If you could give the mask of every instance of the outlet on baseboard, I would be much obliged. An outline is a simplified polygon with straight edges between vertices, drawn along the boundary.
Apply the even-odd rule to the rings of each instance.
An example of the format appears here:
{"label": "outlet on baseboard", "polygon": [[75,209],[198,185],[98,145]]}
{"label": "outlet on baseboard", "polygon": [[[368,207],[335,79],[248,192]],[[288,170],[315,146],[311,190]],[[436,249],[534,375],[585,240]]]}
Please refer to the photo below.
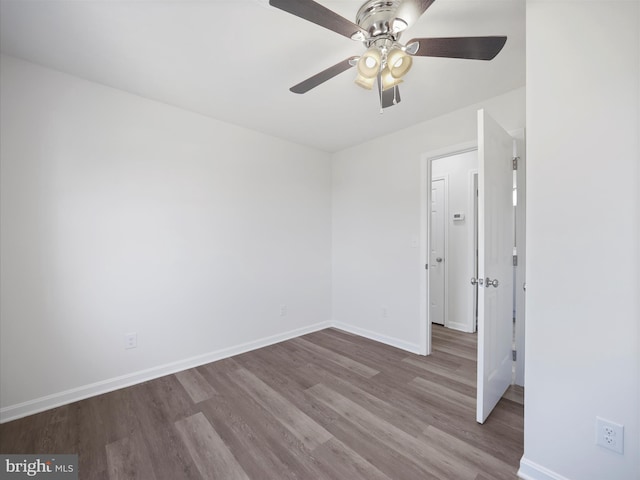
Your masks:
{"label": "outlet on baseboard", "polygon": [[125,349],[129,349],[136,348],[137,346],[137,335],[136,331],[131,333],[126,333],[124,337],[124,347]]}
{"label": "outlet on baseboard", "polygon": [[614,451],[623,455],[624,449],[624,426],[596,416],[596,444],[603,447]]}
{"label": "outlet on baseboard", "polygon": [[280,304],[280,316],[283,317],[287,315],[287,306],[286,304],[282,304],[281,306]]}

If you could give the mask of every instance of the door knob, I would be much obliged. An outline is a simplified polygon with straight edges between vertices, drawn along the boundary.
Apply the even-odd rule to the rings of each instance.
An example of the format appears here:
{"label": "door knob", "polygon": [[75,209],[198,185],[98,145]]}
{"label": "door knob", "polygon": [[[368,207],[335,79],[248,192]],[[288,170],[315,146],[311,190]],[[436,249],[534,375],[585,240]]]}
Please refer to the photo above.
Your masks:
{"label": "door knob", "polygon": [[477,286],[478,282],[476,278],[474,277],[472,277],[470,281],[471,285],[475,286],[476,284]]}
{"label": "door knob", "polygon": [[444,260],[440,257],[437,257],[436,260],[436,262],[440,263]]}
{"label": "door knob", "polygon": [[485,283],[486,288],[490,288],[488,287],[492,286],[495,288],[497,288],[499,284],[499,283],[498,279],[491,280],[488,276],[486,279],[486,285]]}

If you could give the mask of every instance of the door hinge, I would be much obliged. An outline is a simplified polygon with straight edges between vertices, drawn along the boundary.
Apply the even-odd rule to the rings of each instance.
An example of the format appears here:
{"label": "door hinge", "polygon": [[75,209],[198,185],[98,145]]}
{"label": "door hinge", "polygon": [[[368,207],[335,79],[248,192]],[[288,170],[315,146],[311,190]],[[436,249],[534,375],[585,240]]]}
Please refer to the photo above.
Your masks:
{"label": "door hinge", "polygon": [[425,264],[425,269],[429,270],[428,269],[428,264]]}
{"label": "door hinge", "polygon": [[512,359],[513,361],[517,361],[517,352],[516,350],[512,350]]}
{"label": "door hinge", "polygon": [[513,170],[517,170],[518,164],[518,160],[521,158],[516,156],[516,157],[513,158]]}
{"label": "door hinge", "polygon": [[518,257],[517,255],[513,255],[513,266],[518,266]]}

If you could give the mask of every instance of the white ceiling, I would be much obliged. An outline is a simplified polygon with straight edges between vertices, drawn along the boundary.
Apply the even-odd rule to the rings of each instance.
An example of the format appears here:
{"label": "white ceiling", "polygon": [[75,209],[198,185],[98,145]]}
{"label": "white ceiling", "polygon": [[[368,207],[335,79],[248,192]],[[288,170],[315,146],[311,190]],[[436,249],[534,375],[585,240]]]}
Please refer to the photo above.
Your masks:
{"label": "white ceiling", "polygon": [[[362,90],[353,83],[355,72],[350,70],[303,95],[289,93],[289,87],[350,56],[362,54],[364,45],[269,6],[267,0],[0,0],[0,47],[2,52],[109,86],[332,153],[525,85],[525,0],[436,0],[418,22],[403,34],[402,41],[417,37],[507,35],[508,39],[503,51],[491,62],[435,58],[416,58],[412,69],[401,86],[402,103],[380,113],[376,92]],[[354,22],[361,0],[319,1]]]}

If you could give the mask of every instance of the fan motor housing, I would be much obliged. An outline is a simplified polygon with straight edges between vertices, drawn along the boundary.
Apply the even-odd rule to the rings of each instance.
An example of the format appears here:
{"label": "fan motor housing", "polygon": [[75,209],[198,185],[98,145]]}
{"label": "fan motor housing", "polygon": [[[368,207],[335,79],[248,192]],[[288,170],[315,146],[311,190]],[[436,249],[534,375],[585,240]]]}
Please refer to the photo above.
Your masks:
{"label": "fan motor housing", "polygon": [[393,23],[395,19],[395,14],[400,4],[400,0],[369,0],[362,5],[357,14],[356,19],[356,24],[369,33],[370,38],[385,36],[395,40],[399,37],[400,32],[394,32]]}

